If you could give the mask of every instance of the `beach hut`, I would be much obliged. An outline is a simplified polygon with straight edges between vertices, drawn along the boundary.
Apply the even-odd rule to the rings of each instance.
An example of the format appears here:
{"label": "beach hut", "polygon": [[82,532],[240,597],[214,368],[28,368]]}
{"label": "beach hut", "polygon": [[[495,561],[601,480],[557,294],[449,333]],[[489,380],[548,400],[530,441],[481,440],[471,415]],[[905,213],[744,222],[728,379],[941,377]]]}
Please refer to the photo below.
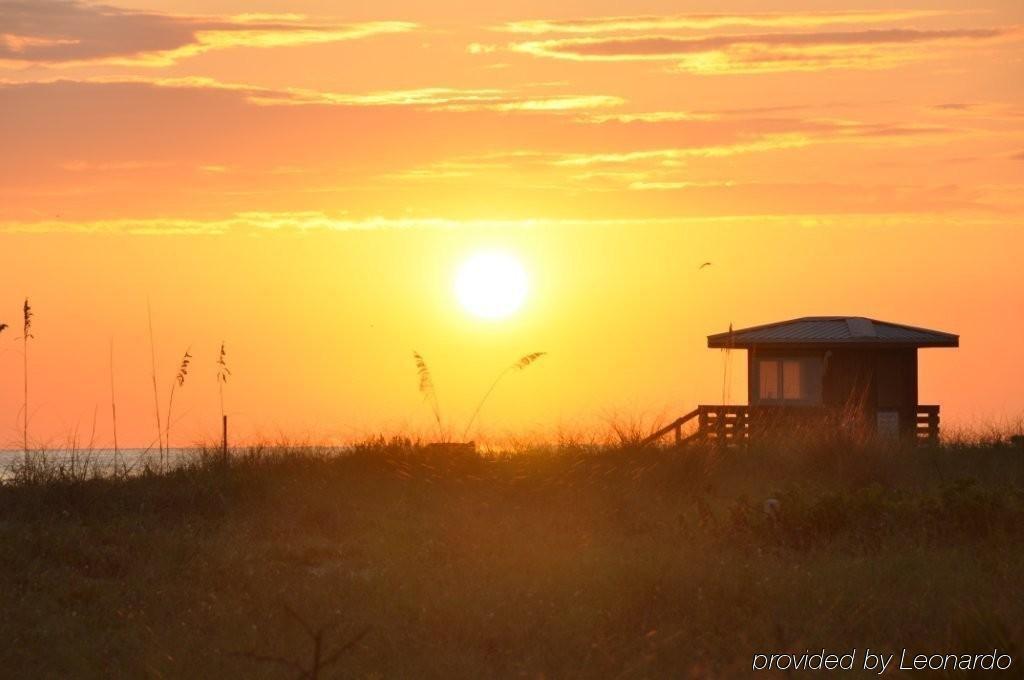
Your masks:
{"label": "beach hut", "polygon": [[838,428],[862,435],[935,444],[939,431],[939,405],[920,405],[918,397],[918,349],[959,347],[959,338],[956,334],[863,317],[841,316],[815,316],[787,320],[709,335],[708,348],[747,351],[748,399],[747,405],[703,405],[661,430],[658,437],[674,430],[678,441],[682,441],[682,425],[696,418],[699,424],[693,437],[718,438],[722,443],[743,440],[773,432],[801,429],[808,431]]}

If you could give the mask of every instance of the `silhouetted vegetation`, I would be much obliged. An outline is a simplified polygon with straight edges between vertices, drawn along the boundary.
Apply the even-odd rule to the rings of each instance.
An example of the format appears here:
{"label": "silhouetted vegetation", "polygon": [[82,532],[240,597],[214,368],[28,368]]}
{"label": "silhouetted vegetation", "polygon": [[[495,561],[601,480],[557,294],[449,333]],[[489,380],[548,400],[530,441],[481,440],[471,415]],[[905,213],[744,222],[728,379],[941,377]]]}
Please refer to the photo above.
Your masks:
{"label": "silhouetted vegetation", "polygon": [[481,455],[444,455],[405,439],[375,440],[342,450],[281,445],[236,450],[226,462],[217,447],[198,451],[176,469],[107,472],[40,454],[19,465],[0,490],[0,665],[11,677],[288,677],[320,667],[342,677],[734,677],[746,675],[753,652],[866,646],[981,652],[997,645],[1020,658],[1024,631],[1018,610],[1024,594],[1018,566],[1024,557],[1024,452],[999,441],[952,443],[944,448],[902,450],[834,443],[718,451],[700,447],[640,450],[567,438],[555,446]]}

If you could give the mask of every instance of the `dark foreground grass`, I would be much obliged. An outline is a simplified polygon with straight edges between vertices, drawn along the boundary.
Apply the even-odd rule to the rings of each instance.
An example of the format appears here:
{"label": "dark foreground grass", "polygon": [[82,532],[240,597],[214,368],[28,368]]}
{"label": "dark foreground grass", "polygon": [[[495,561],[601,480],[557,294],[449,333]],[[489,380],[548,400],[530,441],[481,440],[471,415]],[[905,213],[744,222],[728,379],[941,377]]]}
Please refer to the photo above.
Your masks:
{"label": "dark foreground grass", "polygon": [[565,447],[487,458],[382,443],[358,448],[342,456],[310,450],[254,449],[226,464],[211,455],[175,472],[120,479],[72,479],[38,470],[0,488],[0,670],[5,677],[297,677],[313,665],[313,636],[321,637],[322,677],[391,678],[547,678],[746,677],[754,652],[871,649],[982,653],[997,647],[1015,658],[1010,678],[1024,665],[1024,578],[1024,452],[985,446],[902,452],[845,446],[739,451],[638,451]]}

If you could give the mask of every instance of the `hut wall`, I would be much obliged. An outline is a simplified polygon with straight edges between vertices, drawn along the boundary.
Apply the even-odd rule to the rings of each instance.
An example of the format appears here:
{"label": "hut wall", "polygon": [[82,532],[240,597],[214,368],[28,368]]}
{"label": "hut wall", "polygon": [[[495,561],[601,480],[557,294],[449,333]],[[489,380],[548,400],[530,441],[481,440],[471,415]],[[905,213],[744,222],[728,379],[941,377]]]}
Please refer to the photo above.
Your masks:
{"label": "hut wall", "polygon": [[839,414],[842,419],[849,422],[859,422],[869,429],[875,428],[879,411],[898,413],[900,434],[910,434],[915,426],[917,399],[917,354],[915,348],[855,349],[838,348],[829,351],[824,360],[823,403]]}
{"label": "hut wall", "polygon": [[[751,437],[762,438],[776,436],[787,438],[820,431],[828,422],[828,412],[823,407],[823,350],[792,348],[755,348],[748,351],[748,390],[750,410],[749,429]],[[788,360],[800,360],[802,390],[804,398],[800,400],[762,400],[760,394],[760,362],[767,360]]]}
{"label": "hut wall", "polygon": [[[878,411],[897,413],[899,435],[912,436],[916,426],[917,386],[917,350],[913,348],[839,348],[825,349],[754,348],[748,352],[748,388],[752,430],[816,428],[825,424],[836,425],[864,432],[874,432],[878,426]],[[771,401],[765,402],[760,399],[759,361],[766,359],[783,359],[788,358],[808,360],[804,365],[805,380],[820,381],[820,397],[801,402]],[[807,387],[813,396],[816,387]]]}

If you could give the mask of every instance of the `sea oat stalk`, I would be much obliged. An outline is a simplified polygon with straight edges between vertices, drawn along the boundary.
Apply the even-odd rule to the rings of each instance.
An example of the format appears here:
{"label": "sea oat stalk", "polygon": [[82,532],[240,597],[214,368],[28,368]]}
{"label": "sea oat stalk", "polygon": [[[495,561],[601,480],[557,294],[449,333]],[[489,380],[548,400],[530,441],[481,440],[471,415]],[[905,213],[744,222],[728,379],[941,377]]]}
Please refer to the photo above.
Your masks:
{"label": "sea oat stalk", "polygon": [[226,462],[228,454],[228,421],[224,401],[224,388],[231,373],[226,361],[226,349],[225,342],[222,341],[220,348],[217,364],[218,364],[217,378],[221,411],[222,444],[222,454]]}
{"label": "sea oat stalk", "polygon": [[226,350],[225,341],[221,342],[218,360],[217,378],[222,419],[226,416],[226,412],[224,402],[224,388],[231,374],[226,362]]}
{"label": "sea oat stalk", "polygon": [[33,312],[28,298],[25,298],[23,309],[23,388],[23,450],[26,457],[28,453],[28,439],[27,435],[29,394],[28,383],[28,340],[34,337],[31,332]]}
{"label": "sea oat stalk", "polygon": [[430,371],[424,359],[419,353],[414,351],[413,355],[417,368],[419,379],[419,390],[424,396],[424,398],[430,405],[439,430],[439,436],[444,440],[444,435],[438,399]]}
{"label": "sea oat stalk", "polygon": [[509,373],[523,370],[532,364],[546,354],[546,352],[535,352],[526,355],[504,369],[493,382],[478,404],[467,424],[463,436],[464,441],[484,404],[502,379]]}
{"label": "sea oat stalk", "polygon": [[114,465],[116,470],[118,463],[119,448],[118,444],[116,407],[114,373],[114,345],[112,337],[109,344],[109,363],[110,385],[112,424],[114,455]]}
{"label": "sea oat stalk", "polygon": [[172,421],[172,413],[175,391],[177,387],[183,387],[188,374],[188,369],[192,358],[190,348],[185,351],[174,380],[171,385],[167,412],[165,436],[164,440],[165,442],[167,455],[169,456],[170,446],[170,432]]}

